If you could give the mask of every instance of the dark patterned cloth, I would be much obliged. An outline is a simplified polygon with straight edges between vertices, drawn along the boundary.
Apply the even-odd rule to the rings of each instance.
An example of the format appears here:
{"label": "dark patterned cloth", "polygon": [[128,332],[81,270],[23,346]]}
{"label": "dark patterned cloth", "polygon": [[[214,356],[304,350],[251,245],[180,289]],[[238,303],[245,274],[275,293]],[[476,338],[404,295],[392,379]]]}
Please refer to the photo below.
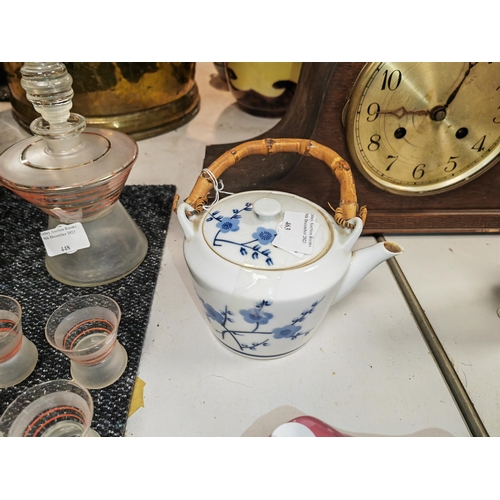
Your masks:
{"label": "dark patterned cloth", "polygon": [[128,354],[127,368],[119,380],[109,387],[98,390],[90,390],[94,403],[94,415],[92,428],[102,436],[124,436],[128,412],[148,322],[172,208],[175,186],[170,185],[144,186],[125,186],[120,199],[127,211],[147,237],[149,245],[148,252],[142,264],[131,274],[111,284],[94,287],[77,288],[60,283],[51,277],[45,267],[45,248],[39,233],[47,228],[47,216],[35,207],[0,186],[0,295],[12,296],[21,304],[23,333],[37,346],[39,357],[34,372],[25,380],[16,386],[0,390],[0,415],[22,391],[37,384],[54,379],[71,379],[69,359],[49,345],[45,338],[44,330],[46,322],[52,312],[65,302],[76,296],[97,293],[111,297],[120,305],[122,316],[118,331],[118,340],[125,348]]}

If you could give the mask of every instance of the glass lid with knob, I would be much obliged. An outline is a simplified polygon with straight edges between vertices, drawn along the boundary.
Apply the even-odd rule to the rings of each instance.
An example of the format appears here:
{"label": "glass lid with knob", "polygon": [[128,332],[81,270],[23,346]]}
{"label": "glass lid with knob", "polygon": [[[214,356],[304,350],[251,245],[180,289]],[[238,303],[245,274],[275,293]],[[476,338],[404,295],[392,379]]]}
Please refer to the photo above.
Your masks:
{"label": "glass lid with knob", "polygon": [[[138,153],[138,147],[134,140],[123,133],[107,129],[85,129],[85,118],[77,114],[70,114],[73,94],[71,77],[62,63],[25,63],[21,70],[21,83],[34,107],[42,116],[32,122],[31,129],[34,135],[8,148],[0,157],[0,183],[52,215],[52,207],[64,208],[70,211],[74,208],[93,211],[89,205],[98,198],[117,199]],[[69,195],[76,190],[78,194]]]}

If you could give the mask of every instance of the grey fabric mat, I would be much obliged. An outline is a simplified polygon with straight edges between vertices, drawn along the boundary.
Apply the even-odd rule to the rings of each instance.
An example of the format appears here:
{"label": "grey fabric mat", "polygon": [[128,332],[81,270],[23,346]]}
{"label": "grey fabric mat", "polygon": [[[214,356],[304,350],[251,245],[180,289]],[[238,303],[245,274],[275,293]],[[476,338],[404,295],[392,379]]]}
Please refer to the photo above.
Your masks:
{"label": "grey fabric mat", "polygon": [[94,293],[104,294],[114,299],[121,306],[122,316],[118,332],[118,339],[128,353],[127,369],[119,380],[107,388],[90,391],[94,402],[94,416],[92,426],[101,436],[124,436],[128,412],[141,354],[169,222],[175,189],[173,185],[143,186],[125,186],[120,199],[124,207],[146,235],[149,245],[148,252],[143,262],[134,272],[122,279],[107,285],[85,288],[72,287],[58,282],[49,275],[44,265],[45,249],[39,233],[47,227],[47,216],[30,204],[0,186],[0,295],[8,295],[19,301],[23,310],[22,321],[23,333],[38,347],[39,359],[34,371],[27,379],[16,386],[0,390],[0,416],[11,402],[25,389],[42,382],[59,378],[71,380],[69,359],[51,347],[45,339],[44,330],[47,319],[54,310],[72,297]]}

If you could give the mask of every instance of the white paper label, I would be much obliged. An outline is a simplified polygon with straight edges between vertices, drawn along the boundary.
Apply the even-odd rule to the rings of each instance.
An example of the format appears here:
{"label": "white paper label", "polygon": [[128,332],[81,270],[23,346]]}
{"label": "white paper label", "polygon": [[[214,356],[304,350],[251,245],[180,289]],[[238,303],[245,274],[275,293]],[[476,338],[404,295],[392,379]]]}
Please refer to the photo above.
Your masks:
{"label": "white paper label", "polygon": [[44,231],[40,233],[48,255],[50,257],[66,253],[68,254],[73,253],[80,249],[90,247],[90,243],[83,227],[81,223],[77,222],[72,224],[64,225],[61,224],[53,229]]}
{"label": "white paper label", "polygon": [[273,241],[273,245],[277,247],[290,252],[300,257],[306,254],[311,254],[313,251],[314,237],[320,224],[315,221],[316,217],[314,214],[304,213],[300,212],[286,211],[283,218],[283,221],[278,224],[276,228],[277,234]]}

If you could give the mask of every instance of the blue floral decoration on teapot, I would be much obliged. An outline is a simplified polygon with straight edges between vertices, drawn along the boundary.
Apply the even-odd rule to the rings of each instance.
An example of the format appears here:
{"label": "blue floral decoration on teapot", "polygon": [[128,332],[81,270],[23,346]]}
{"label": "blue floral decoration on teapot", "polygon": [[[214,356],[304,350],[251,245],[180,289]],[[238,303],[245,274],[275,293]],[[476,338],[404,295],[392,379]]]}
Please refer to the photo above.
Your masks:
{"label": "blue floral decoration on teapot", "polygon": [[[233,209],[233,215],[230,217],[221,215],[219,211],[211,212],[205,222],[217,221],[216,226],[219,230],[214,237],[213,246],[222,246],[222,244],[230,244],[239,246],[240,255],[246,255],[250,252],[253,259],[265,258],[265,261],[268,266],[274,265],[271,255],[271,249],[262,249],[263,246],[271,244],[277,234],[274,229],[262,227],[258,227],[252,235],[252,240],[245,242],[239,242],[233,239],[229,239],[230,233],[235,233],[239,231],[239,225],[242,211],[252,211],[252,204],[248,201],[242,209]],[[226,236],[221,238],[221,234]]]}
{"label": "blue floral decoration on teapot", "polygon": [[[259,347],[267,347],[271,338],[296,340],[300,336],[305,336],[309,334],[311,330],[303,331],[301,323],[305,320],[307,316],[313,314],[317,306],[324,298],[316,301],[309,307],[302,312],[301,315],[293,319],[287,324],[283,326],[264,330],[260,330],[261,326],[267,325],[274,316],[269,310],[272,306],[272,302],[263,300],[255,304],[255,307],[248,309],[242,309],[238,312],[245,322],[255,326],[247,330],[231,328],[230,323],[235,323],[235,314],[225,306],[224,310],[217,311],[209,304],[199,297],[204,306],[207,318],[219,324],[223,330],[215,330],[224,338],[226,334],[232,337],[242,352],[246,350],[254,351]],[[247,344],[241,341],[243,336],[249,334],[259,334],[266,338],[260,342],[254,342]]]}

